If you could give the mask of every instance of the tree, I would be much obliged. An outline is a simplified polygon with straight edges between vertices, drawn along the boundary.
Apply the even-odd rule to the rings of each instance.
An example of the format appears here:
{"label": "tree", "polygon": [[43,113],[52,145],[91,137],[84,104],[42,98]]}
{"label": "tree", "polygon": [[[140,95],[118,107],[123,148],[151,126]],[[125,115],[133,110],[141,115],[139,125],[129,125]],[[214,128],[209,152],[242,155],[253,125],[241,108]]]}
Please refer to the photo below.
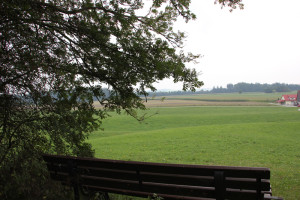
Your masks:
{"label": "tree", "polygon": [[[1,0],[0,5],[0,66],[0,144],[0,199],[50,199],[52,194],[58,195],[58,192],[52,193],[45,175],[45,167],[41,161],[41,153],[48,153],[87,156],[93,156],[92,148],[85,140],[89,133],[99,128],[103,118],[107,117],[107,110],[113,110],[120,112],[124,110],[133,117],[137,117],[135,109],[145,109],[141,95],[147,96],[146,88],[156,91],[152,84],[158,80],[172,77],[175,82],[183,82],[183,90],[194,90],[204,84],[198,79],[196,70],[186,68],[186,63],[195,61],[199,56],[178,51],[182,46],[185,35],[181,32],[175,32],[172,28],[173,24],[179,16],[183,17],[187,22],[196,16],[189,10],[190,0],[153,0],[144,15],[138,15],[137,11],[145,9],[142,0],[83,0],[79,1],[69,0]],[[240,0],[218,0],[224,6],[229,6],[233,8],[237,5],[241,5]],[[95,97],[102,105],[101,109],[97,109],[92,105]],[[104,91],[104,87],[109,87],[109,94]]]}
{"label": "tree", "polygon": [[270,87],[266,88],[264,90],[265,93],[273,93],[274,90]]}
{"label": "tree", "polygon": [[227,88],[228,92],[233,92],[234,90],[234,85],[230,83],[228,85],[227,83]]}
{"label": "tree", "polygon": [[276,83],[274,84],[273,84],[276,91],[277,92],[287,92],[291,91],[288,86],[289,85],[285,84]]}

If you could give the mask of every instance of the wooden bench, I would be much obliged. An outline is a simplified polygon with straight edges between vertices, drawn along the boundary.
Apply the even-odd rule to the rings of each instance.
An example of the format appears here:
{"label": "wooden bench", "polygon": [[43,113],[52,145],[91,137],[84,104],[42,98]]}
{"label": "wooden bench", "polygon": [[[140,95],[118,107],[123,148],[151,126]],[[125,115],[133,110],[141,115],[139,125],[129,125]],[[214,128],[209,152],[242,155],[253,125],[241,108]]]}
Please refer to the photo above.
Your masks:
{"label": "wooden bench", "polygon": [[[68,156],[44,155],[43,158],[46,163],[52,179],[59,181],[74,188],[74,196],[75,200],[80,198],[80,191],[91,192],[95,192],[99,191],[107,193],[115,193],[141,197],[148,197],[156,194],[164,199],[201,200],[215,199],[220,200],[230,199],[235,200],[246,200],[283,199],[281,198],[272,196],[270,184],[270,169],[266,168],[240,167],[194,165],[172,164],[153,163],[126,161],[74,157]],[[109,199],[107,194],[105,199]]]}

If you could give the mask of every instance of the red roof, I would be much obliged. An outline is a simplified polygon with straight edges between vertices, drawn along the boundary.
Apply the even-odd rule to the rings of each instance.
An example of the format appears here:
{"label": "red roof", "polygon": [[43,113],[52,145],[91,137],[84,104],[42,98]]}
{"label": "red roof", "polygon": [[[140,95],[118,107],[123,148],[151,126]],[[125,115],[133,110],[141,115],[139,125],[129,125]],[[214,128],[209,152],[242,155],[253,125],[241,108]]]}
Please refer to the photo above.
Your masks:
{"label": "red roof", "polygon": [[291,94],[289,95],[282,95],[281,101],[296,101],[297,99],[297,95],[295,94]]}

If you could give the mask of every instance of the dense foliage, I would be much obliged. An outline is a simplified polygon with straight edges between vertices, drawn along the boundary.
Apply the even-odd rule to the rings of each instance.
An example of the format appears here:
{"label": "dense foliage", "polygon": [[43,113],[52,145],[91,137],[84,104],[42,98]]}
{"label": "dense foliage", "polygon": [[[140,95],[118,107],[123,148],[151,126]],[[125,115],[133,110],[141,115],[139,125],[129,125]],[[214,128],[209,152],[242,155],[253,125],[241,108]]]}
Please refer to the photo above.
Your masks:
{"label": "dense foliage", "polygon": [[[41,153],[68,154],[86,156],[94,156],[90,145],[84,142],[89,133],[100,127],[102,119],[106,117],[107,110],[124,110],[131,115],[137,117],[133,109],[144,108],[140,95],[147,95],[146,89],[156,90],[152,84],[158,80],[172,77],[175,82],[183,82],[183,90],[194,90],[203,84],[198,78],[196,71],[192,69],[186,68],[186,63],[194,61],[199,56],[179,51],[185,37],[182,32],[177,32],[172,29],[173,24],[180,15],[187,21],[195,19],[195,15],[189,10],[190,0],[153,0],[150,6],[144,6],[143,0],[83,0],[79,1],[71,0],[1,0],[0,5],[0,112],[0,199],[50,199],[52,194],[59,194],[58,190],[52,193],[45,175],[45,167],[41,161]],[[234,7],[240,4],[240,0],[221,0],[217,1],[224,6]],[[96,97],[103,107],[97,110],[93,107],[93,99]],[[103,92],[102,86],[109,87],[109,95]]]}

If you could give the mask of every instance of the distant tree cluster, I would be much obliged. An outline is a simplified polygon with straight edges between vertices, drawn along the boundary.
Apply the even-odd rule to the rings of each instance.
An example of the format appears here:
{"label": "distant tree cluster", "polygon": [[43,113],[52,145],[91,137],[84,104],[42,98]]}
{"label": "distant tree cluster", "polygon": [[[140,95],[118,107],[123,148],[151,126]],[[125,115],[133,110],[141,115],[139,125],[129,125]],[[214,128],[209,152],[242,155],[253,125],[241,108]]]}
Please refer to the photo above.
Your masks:
{"label": "distant tree cluster", "polygon": [[188,91],[179,91],[159,92],[154,92],[149,94],[149,96],[166,96],[183,95],[198,94],[219,93],[232,93],[239,92],[237,93],[250,92],[263,92],[267,93],[280,92],[288,92],[298,90],[300,90],[300,85],[296,84],[272,83],[274,84],[247,83],[241,82],[242,83],[232,84],[227,84],[227,88],[219,87],[213,87],[213,89],[209,90],[202,90],[194,92]]}
{"label": "distant tree cluster", "polygon": [[218,87],[214,87],[211,91],[213,93],[223,93],[240,92],[238,93],[245,92],[263,92],[267,93],[280,92],[287,92],[300,89],[300,85],[294,84],[277,83],[269,84],[252,83],[248,83],[240,82],[242,83],[232,84],[227,84],[227,88]]}

